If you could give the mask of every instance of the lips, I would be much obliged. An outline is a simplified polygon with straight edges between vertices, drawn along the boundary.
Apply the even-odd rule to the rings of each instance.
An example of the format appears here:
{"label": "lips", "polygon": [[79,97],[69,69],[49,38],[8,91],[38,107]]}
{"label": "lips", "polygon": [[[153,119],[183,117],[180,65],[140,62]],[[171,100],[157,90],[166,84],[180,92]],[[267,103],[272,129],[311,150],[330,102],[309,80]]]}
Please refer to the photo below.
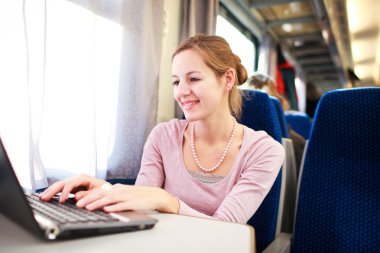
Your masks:
{"label": "lips", "polygon": [[190,110],[196,106],[199,102],[200,101],[194,100],[190,101],[186,101],[182,102],[182,108],[185,110]]}

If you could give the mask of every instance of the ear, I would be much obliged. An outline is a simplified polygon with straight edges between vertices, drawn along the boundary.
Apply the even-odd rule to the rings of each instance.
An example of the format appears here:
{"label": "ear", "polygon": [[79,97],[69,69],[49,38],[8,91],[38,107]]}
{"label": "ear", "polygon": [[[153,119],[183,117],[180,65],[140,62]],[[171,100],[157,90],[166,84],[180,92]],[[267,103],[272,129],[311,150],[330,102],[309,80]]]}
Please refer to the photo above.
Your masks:
{"label": "ear", "polygon": [[225,76],[225,82],[226,90],[231,90],[233,88],[235,81],[235,70],[232,68],[230,68],[226,71]]}

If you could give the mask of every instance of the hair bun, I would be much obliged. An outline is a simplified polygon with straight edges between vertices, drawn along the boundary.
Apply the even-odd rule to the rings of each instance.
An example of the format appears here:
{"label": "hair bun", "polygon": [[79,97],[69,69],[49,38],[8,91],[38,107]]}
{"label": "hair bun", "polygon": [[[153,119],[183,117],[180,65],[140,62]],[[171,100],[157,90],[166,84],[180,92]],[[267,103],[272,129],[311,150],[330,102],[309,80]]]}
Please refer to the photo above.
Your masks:
{"label": "hair bun", "polygon": [[236,69],[236,73],[238,80],[238,85],[242,85],[243,84],[247,81],[248,77],[247,71],[245,67],[241,64],[241,60],[239,56],[235,55]]}

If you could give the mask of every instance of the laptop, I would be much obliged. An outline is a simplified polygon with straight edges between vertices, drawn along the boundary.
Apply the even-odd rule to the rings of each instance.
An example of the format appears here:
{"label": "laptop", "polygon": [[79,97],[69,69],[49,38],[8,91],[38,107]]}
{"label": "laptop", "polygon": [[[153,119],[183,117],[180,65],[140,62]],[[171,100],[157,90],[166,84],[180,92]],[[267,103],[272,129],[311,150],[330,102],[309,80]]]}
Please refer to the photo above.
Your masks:
{"label": "laptop", "polygon": [[19,225],[38,237],[51,240],[77,238],[81,237],[130,231],[149,229],[153,228],[158,221],[148,215],[143,213],[133,212],[107,213],[100,211],[91,212],[84,209],[77,208],[74,203],[66,203],[62,204],[58,203],[58,199],[53,199],[48,202],[40,201],[38,195],[30,194],[24,192],[17,178],[3,144],[0,138],[0,212]]}

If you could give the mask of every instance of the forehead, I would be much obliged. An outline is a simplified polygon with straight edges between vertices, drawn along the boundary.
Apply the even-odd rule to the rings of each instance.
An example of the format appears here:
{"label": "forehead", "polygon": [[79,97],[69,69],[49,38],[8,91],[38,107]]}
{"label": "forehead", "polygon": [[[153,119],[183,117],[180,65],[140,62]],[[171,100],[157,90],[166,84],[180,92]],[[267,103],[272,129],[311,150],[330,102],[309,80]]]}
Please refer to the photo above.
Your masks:
{"label": "forehead", "polygon": [[196,50],[192,49],[188,49],[181,52],[174,56],[172,63],[172,73],[175,75],[183,73],[187,73],[189,70],[194,71],[204,72],[204,71],[210,70],[204,61],[202,57]]}

